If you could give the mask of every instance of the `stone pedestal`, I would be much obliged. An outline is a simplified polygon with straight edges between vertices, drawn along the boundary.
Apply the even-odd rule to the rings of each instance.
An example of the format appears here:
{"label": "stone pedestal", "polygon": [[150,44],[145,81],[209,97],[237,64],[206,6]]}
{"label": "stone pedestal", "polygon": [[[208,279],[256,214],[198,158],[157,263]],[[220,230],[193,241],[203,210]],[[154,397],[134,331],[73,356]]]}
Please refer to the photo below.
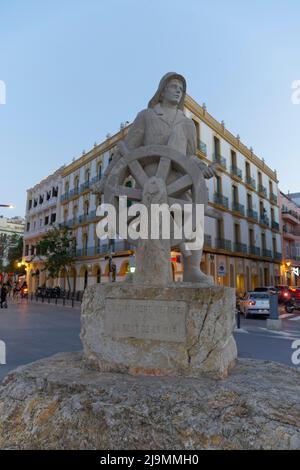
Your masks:
{"label": "stone pedestal", "polygon": [[215,286],[205,288],[192,284],[173,284],[168,287],[140,286],[135,283],[125,283],[96,285],[87,289],[82,303],[82,328],[81,335],[84,351],[84,359],[86,364],[103,372],[121,372],[131,374],[198,377],[202,374],[210,374],[216,377],[225,377],[235,362],[237,355],[236,345],[232,334],[235,324],[235,298],[233,289]]}
{"label": "stone pedestal", "polygon": [[220,380],[205,376],[197,378],[132,376],[125,374],[102,373],[82,368],[82,353],[64,353],[19,368],[8,375],[0,389],[0,449],[60,449],[161,450],[228,449],[235,450],[258,449],[300,449],[300,370],[266,361],[248,360],[238,360],[236,366],[228,378]]}
{"label": "stone pedestal", "polygon": [[282,320],[280,319],[272,319],[268,318],[267,321],[267,328],[271,330],[277,330],[277,331],[282,329]]}

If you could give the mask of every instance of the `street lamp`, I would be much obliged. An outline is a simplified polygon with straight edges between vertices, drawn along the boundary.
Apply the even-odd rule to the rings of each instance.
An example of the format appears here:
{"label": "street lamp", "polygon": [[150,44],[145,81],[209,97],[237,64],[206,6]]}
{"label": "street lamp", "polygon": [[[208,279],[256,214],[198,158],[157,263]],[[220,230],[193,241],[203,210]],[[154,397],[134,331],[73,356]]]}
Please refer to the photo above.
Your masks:
{"label": "street lamp", "polygon": [[14,206],[13,205],[1,204],[0,203],[0,207],[8,208],[13,209],[14,209]]}

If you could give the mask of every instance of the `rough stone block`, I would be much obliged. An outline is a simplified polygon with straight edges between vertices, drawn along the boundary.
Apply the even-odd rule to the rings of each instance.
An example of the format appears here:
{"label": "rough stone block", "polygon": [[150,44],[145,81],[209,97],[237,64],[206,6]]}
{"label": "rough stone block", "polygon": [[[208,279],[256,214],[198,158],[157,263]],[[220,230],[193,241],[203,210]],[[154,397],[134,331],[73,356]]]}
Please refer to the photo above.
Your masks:
{"label": "rough stone block", "polygon": [[169,287],[142,286],[126,283],[96,285],[88,288],[84,296],[82,307],[82,328],[81,335],[84,351],[84,357],[87,364],[102,371],[124,372],[132,374],[183,376],[198,376],[204,373],[210,373],[219,377],[225,377],[235,362],[237,355],[236,345],[232,334],[235,324],[235,299],[233,289],[218,286],[202,287],[192,284],[174,284]]}

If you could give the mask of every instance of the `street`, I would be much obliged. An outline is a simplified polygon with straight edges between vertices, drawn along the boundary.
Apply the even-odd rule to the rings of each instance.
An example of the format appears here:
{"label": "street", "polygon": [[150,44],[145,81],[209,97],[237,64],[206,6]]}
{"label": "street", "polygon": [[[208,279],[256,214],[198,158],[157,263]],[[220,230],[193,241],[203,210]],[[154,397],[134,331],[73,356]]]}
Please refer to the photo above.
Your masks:
{"label": "street", "polygon": [[[20,304],[10,304],[8,309],[0,309],[0,339],[6,343],[6,365],[0,365],[0,383],[7,373],[20,365],[26,364],[42,358],[50,356],[59,352],[77,351],[82,349],[79,337],[80,329],[80,309],[77,305],[75,308],[51,305],[39,303],[29,303],[25,301]],[[293,352],[291,346],[293,341],[300,338],[300,312],[288,315],[282,312],[283,326],[282,331],[270,331],[266,329],[266,320],[258,318],[245,319],[241,315],[241,330],[236,329],[234,334],[237,344],[239,357],[271,360],[295,367],[290,360]]]}

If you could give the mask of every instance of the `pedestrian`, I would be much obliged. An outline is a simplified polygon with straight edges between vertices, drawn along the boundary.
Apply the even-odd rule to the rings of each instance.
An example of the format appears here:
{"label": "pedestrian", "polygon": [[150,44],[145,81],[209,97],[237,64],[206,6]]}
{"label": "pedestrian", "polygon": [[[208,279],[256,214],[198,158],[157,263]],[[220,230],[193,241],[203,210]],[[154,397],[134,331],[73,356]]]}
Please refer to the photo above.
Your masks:
{"label": "pedestrian", "polygon": [[5,285],[2,285],[1,290],[0,296],[0,300],[1,308],[7,308],[7,289]]}

